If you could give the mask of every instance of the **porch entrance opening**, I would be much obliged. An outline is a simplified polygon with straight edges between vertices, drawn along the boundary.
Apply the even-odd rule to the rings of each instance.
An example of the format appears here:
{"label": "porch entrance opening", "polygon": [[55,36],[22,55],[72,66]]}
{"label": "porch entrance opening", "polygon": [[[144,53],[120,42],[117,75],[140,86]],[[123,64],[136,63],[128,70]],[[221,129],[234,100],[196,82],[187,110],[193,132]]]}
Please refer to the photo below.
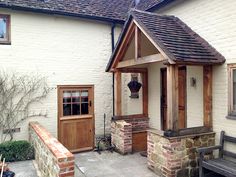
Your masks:
{"label": "porch entrance opening", "polygon": [[[179,86],[178,93],[178,100],[179,108],[178,112],[179,116],[178,125],[180,129],[185,128],[186,128],[186,67],[184,66],[180,67],[179,66],[178,77],[178,88]],[[168,129],[167,126],[168,126],[167,117],[167,70],[166,68],[162,68],[161,71],[161,113],[161,126],[164,131]]]}
{"label": "porch entrance opening", "polygon": [[58,86],[58,137],[60,142],[68,149],[72,152],[77,152],[91,150],[94,148],[94,112],[93,99],[94,91],[93,86]]}

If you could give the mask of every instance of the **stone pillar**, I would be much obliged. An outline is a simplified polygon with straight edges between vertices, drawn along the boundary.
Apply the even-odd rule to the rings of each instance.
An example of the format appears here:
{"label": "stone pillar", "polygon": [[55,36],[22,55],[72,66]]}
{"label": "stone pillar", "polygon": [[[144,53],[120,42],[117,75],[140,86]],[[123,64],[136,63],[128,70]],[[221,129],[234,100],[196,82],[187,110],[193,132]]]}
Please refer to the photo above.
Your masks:
{"label": "stone pillar", "polygon": [[[148,167],[154,171],[157,174],[164,177],[198,177],[198,155],[195,148],[202,147],[213,146],[215,143],[215,133],[207,133],[180,137],[168,138],[158,134],[158,133],[148,131]],[[209,154],[206,158],[210,158],[213,154]]]}
{"label": "stone pillar", "polygon": [[111,131],[112,145],[114,145],[117,151],[123,154],[131,153],[132,151],[132,126],[131,124],[126,122],[123,120],[119,120],[117,121],[113,121],[111,124]]}

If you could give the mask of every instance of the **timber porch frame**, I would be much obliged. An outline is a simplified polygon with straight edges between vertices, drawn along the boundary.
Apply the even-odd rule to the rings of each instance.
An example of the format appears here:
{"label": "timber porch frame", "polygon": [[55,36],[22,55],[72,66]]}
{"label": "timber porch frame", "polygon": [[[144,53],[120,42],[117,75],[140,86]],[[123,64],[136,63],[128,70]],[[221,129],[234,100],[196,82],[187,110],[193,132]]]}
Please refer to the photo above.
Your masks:
{"label": "timber porch frame", "polygon": [[[185,24],[177,18],[172,16],[161,16],[156,14],[135,10],[132,11],[128,20],[125,25],[116,47],[107,66],[106,71],[113,72],[115,76],[115,114],[114,119],[130,118],[137,117],[148,117],[148,71],[145,65],[155,62],[161,62],[166,66],[167,70],[167,128],[169,130],[162,133],[166,136],[180,136],[190,134],[207,132],[212,131],[212,85],[213,65],[218,65],[224,63],[225,60],[223,56],[219,53],[202,38],[194,32]],[[197,127],[184,129],[180,129],[178,123],[178,88],[178,68],[187,65],[203,66],[203,127]],[[141,73],[143,92],[143,113],[140,115],[122,115],[121,82],[121,73]],[[144,35],[157,50],[158,53],[142,56],[142,42],[141,35]],[[124,59],[125,53],[128,49],[130,47],[132,38],[134,38],[134,59]],[[176,34],[172,30],[171,28],[177,29],[180,33]],[[148,19],[152,19],[149,24]]]}

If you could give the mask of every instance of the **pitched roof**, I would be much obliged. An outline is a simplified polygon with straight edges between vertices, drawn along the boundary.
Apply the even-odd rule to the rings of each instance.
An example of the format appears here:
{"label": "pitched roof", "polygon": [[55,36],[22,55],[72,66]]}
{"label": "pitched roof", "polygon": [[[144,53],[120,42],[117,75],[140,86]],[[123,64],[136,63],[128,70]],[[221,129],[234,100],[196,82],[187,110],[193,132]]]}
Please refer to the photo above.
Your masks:
{"label": "pitched roof", "polygon": [[76,15],[96,17],[101,18],[101,20],[112,20],[123,21],[126,19],[129,9],[134,6],[133,1],[134,0],[1,0],[0,3],[0,7],[4,7],[22,10],[34,11],[46,13],[50,13],[63,15]]}
{"label": "pitched roof", "polygon": [[[124,23],[128,15],[129,10],[135,6],[134,0],[0,0],[0,7],[6,8],[10,8],[16,10],[21,10],[37,12],[53,14],[73,16],[85,17],[89,18],[90,16],[92,19],[108,21],[114,21],[118,23]],[[142,10],[146,10],[165,0],[140,0],[140,2],[136,7]]]}
{"label": "pitched roof", "polygon": [[106,71],[109,71],[115,57],[123,39],[130,23],[134,19],[149,36],[162,50],[168,57],[171,60],[177,63],[181,63],[202,64],[220,64],[224,62],[225,58],[218,52],[205,40],[196,33],[194,31],[178,18],[174,16],[159,15],[155,13],[146,12],[133,9],[130,11],[130,15],[121,34],[114,51],[107,66]]}
{"label": "pitched roof", "polygon": [[152,8],[158,4],[162,3],[162,2],[166,0],[140,0],[140,1],[136,6],[137,9],[145,11],[151,8]]}

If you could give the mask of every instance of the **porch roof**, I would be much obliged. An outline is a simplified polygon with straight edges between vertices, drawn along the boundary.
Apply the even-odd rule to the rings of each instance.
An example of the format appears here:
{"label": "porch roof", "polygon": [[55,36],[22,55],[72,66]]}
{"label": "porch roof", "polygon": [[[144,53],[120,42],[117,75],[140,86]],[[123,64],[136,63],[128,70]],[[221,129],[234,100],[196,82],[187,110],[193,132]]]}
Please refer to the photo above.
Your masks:
{"label": "porch roof", "polygon": [[109,71],[121,46],[123,40],[131,22],[134,20],[141,30],[145,32],[152,41],[158,46],[159,46],[168,58],[168,59],[177,64],[199,64],[203,65],[216,64],[221,64],[225,62],[225,58],[205,40],[196,33],[194,31],[178,18],[174,16],[160,15],[153,13],[132,9],[121,34],[114,51],[111,57],[107,66],[106,71]]}

